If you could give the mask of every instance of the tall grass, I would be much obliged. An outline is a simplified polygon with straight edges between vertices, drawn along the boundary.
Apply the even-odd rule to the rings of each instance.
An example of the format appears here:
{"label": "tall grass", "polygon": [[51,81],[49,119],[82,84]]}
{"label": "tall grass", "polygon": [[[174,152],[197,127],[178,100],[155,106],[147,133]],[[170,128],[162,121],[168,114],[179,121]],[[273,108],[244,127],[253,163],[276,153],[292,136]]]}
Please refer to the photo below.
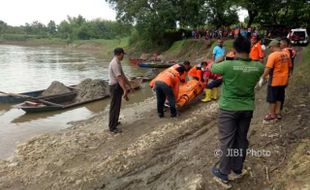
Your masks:
{"label": "tall grass", "polygon": [[[300,58],[302,59],[298,60],[298,58],[295,62],[295,65],[293,74],[289,83],[290,91],[301,92],[310,92],[310,84],[309,86],[310,78],[310,74],[309,76],[310,70],[310,47],[308,44],[308,46],[303,48],[303,49],[300,53],[302,54],[296,56],[301,56]],[[309,96],[309,94],[305,94],[305,96]],[[304,90],[299,90],[301,88]]]}

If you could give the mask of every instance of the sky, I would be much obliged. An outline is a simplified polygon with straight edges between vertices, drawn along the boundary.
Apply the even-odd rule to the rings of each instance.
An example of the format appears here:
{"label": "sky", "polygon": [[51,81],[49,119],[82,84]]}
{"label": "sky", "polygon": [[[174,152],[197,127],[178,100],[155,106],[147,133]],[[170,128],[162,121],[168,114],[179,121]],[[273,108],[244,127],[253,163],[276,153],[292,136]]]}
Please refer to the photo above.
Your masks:
{"label": "sky", "polygon": [[238,11],[239,20],[242,22],[244,22],[244,20],[248,15],[248,14],[247,10],[243,9],[242,9]]}
{"label": "sky", "polygon": [[67,15],[72,17],[76,17],[80,14],[81,15],[88,20],[99,18],[107,20],[115,20],[116,13],[111,7],[105,0],[2,0],[0,8],[0,20],[4,21],[9,25],[16,26],[25,25],[26,22],[31,23],[34,21],[38,21],[46,25],[50,20],[54,20],[58,24],[62,21],[67,19]]}
{"label": "sky", "polygon": [[[72,17],[76,17],[81,14],[87,20],[91,20],[99,18],[107,20],[115,20],[117,14],[105,0],[2,0],[0,8],[0,20],[1,20],[12,26],[16,26],[25,25],[25,23],[31,23],[34,21],[38,21],[46,25],[47,25],[50,20],[54,20],[58,24],[62,21],[67,19],[68,15]],[[247,14],[246,10],[240,10],[238,13],[240,21],[243,21]]]}

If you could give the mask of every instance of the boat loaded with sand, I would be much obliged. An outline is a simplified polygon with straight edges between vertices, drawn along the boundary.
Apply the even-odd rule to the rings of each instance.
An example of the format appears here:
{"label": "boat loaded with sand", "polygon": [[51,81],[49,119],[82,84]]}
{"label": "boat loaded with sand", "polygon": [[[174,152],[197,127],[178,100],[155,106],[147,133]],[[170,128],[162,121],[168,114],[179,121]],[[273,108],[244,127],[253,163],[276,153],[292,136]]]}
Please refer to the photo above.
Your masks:
{"label": "boat loaded with sand", "polygon": [[[73,107],[100,100],[109,97],[108,88],[108,84],[97,81],[95,82],[89,81],[79,84],[73,91],[56,95],[45,97],[36,98],[31,100],[28,100],[16,106],[17,108],[21,109],[27,113],[35,113],[51,111],[62,110]],[[136,89],[140,88],[142,81],[141,79],[135,79],[130,81],[132,88]]]}

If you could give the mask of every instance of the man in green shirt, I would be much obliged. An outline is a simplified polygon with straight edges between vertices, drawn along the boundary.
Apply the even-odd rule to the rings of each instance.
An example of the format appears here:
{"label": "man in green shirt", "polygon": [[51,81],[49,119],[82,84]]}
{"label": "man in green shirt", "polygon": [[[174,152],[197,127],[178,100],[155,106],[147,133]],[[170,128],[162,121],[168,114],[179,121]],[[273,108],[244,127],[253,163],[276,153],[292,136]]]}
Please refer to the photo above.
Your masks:
{"label": "man in green shirt", "polygon": [[215,74],[221,74],[223,78],[223,82],[221,92],[222,92],[219,103],[220,108],[219,117],[219,134],[220,146],[222,155],[221,155],[218,168],[216,165],[212,170],[212,173],[217,181],[229,186],[230,187],[228,175],[233,176],[235,178],[239,178],[243,175],[245,170],[242,170],[244,161],[246,156],[246,150],[248,147],[247,133],[249,128],[253,113],[255,101],[254,89],[264,70],[264,66],[259,62],[250,60],[249,55],[251,48],[251,44],[249,40],[240,36],[233,42],[233,47],[237,53],[235,60],[228,60],[212,65],[211,71]]}

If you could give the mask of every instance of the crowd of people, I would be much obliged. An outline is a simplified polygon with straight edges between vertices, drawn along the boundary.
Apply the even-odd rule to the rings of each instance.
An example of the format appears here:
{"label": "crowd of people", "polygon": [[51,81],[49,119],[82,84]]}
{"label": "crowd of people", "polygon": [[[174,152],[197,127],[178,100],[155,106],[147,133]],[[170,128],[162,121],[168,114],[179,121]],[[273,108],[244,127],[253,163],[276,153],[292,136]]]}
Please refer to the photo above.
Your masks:
{"label": "crowd of people", "polygon": [[[207,40],[211,39],[226,38],[230,38],[232,39],[237,37],[239,33],[243,36],[245,37],[250,36],[255,36],[259,35],[259,31],[254,27],[247,28],[243,27],[237,27],[233,28],[225,27],[224,28],[212,29],[193,29],[191,33],[191,38],[195,39],[199,39],[203,38]],[[265,31],[265,35],[271,34],[271,31]],[[185,32],[183,35],[184,39],[185,37]]]}
{"label": "crowd of people", "polygon": [[[288,84],[289,76],[292,74],[296,52],[290,47],[289,40],[284,38],[280,41],[276,40],[272,40],[268,45],[269,53],[268,57],[259,37],[251,32],[251,35],[242,35],[242,31],[238,30],[233,43],[233,51],[227,52],[224,46],[224,39],[218,38],[217,43],[212,52],[212,58],[206,60],[192,66],[189,61],[175,65],[163,71],[154,79],[150,83],[150,87],[155,91],[157,100],[157,111],[159,118],[165,117],[164,112],[165,102],[170,108],[170,116],[174,118],[178,116],[176,104],[179,96],[179,87],[181,83],[186,83],[187,80],[196,80],[205,86],[205,97],[200,101],[207,102],[218,99],[219,88],[221,85],[221,93],[219,101],[219,105],[220,109],[218,117],[218,123],[220,147],[222,154],[219,160],[212,169],[212,174],[216,181],[227,187],[231,186],[228,181],[240,178],[247,173],[243,166],[244,161],[246,157],[246,151],[249,144],[247,136],[255,106],[255,87],[260,87],[267,81],[267,91],[266,100],[269,105],[269,109],[266,115],[263,119],[263,123],[268,124],[273,123],[282,118],[281,111],[283,107],[285,96],[285,89]],[[116,127],[120,124],[118,120],[122,96],[128,101],[127,95],[131,88],[121,66],[121,62],[125,53],[122,48],[116,48],[114,51],[115,56],[111,62],[109,68],[111,100],[109,128],[111,132],[116,133],[122,132]],[[234,152],[233,156],[230,152]]]}

